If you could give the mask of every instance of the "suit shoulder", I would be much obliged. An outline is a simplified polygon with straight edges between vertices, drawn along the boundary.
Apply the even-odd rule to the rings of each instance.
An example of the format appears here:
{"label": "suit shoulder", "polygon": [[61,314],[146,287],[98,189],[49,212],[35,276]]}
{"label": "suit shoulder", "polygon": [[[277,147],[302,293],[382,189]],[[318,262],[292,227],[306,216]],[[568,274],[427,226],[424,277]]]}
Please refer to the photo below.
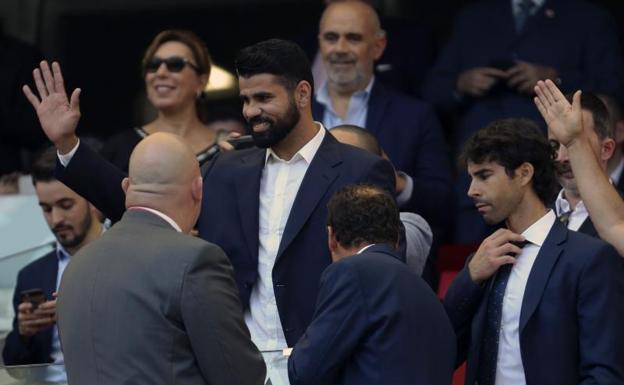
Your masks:
{"label": "suit shoulder", "polygon": [[613,246],[598,238],[582,233],[576,231],[568,230],[568,238],[566,248],[567,251],[575,255],[574,259],[578,259],[583,260],[587,263],[594,258],[604,258],[605,255],[610,255],[619,259],[619,255]]}
{"label": "suit shoulder", "polygon": [[54,250],[31,262],[25,266],[18,272],[18,276],[21,275],[29,275],[47,269],[50,265],[55,263],[57,260],[56,252]]}

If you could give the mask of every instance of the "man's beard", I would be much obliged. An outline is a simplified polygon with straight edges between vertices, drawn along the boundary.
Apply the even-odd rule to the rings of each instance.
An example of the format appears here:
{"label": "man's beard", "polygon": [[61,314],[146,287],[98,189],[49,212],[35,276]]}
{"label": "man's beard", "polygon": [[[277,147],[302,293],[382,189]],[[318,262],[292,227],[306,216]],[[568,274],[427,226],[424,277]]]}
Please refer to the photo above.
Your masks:
{"label": "man's beard", "polygon": [[[249,124],[251,133],[256,146],[262,148],[268,148],[273,146],[282,141],[293,129],[300,119],[300,114],[296,107],[294,100],[291,100],[288,110],[283,118],[276,120],[260,115],[249,119]],[[269,128],[261,132],[257,132],[253,130],[253,125],[267,123]]]}

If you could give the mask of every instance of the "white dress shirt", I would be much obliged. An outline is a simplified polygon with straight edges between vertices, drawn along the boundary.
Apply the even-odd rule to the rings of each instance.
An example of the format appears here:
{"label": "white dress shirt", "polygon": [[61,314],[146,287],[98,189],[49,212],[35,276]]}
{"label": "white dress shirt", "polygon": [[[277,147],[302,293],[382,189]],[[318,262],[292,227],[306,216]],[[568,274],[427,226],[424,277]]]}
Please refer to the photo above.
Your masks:
{"label": "white dress shirt", "polygon": [[277,254],[291,209],[300,186],[310,164],[321,144],[325,135],[325,128],[318,122],[319,129],[317,134],[288,161],[281,159],[269,148],[266,152],[266,163],[262,173],[260,185],[258,270],[258,279],[252,289],[249,308],[245,314],[245,320],[248,327],[253,341],[260,350],[276,350],[286,348],[287,345],[277,307],[272,277],[272,272]]}
{"label": "white dress shirt", "polygon": [[502,311],[495,385],[526,385],[526,382],[520,349],[519,324],[523,298],[528,279],[536,258],[545,239],[557,219],[553,211],[549,210],[545,215],[525,230],[522,234],[529,242],[516,257],[516,262],[512,268],[503,299]]}
{"label": "white dress shirt", "polygon": [[[542,7],[546,0],[532,0],[535,5],[531,10],[531,14],[533,15]],[[512,0],[512,7],[514,14],[514,16],[521,12],[520,6],[520,2],[524,0]]]}
{"label": "white dress shirt", "polygon": [[327,82],[318,91],[316,95],[316,101],[324,106],[323,123],[330,131],[333,127],[345,124],[355,125],[361,127],[366,127],[366,122],[368,111],[368,103],[370,96],[371,90],[375,80],[374,75],[365,89],[353,93],[350,99],[348,110],[344,119],[338,116],[334,110],[331,98],[329,94]]}
{"label": "white dress shirt", "polygon": [[568,229],[575,231],[578,231],[581,226],[587,218],[588,218],[589,214],[583,202],[584,201],[579,201],[576,206],[577,207],[572,208],[569,202],[563,197],[564,191],[563,188],[558,195],[555,202],[555,206],[557,217],[572,210],[572,211],[569,217],[568,225]]}

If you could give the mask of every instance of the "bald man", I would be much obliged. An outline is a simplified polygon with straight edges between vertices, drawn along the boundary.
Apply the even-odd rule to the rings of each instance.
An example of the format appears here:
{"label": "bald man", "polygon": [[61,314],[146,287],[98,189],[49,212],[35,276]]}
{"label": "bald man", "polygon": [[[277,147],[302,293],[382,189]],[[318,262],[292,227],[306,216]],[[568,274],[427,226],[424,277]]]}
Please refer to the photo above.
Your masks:
{"label": "bald man", "polygon": [[415,212],[425,217],[432,226],[442,230],[448,227],[448,203],[452,198],[452,181],[445,140],[438,119],[429,105],[385,86],[374,74],[374,65],[386,48],[386,35],[380,24],[376,11],[364,1],[353,0],[331,1],[324,11],[319,24],[319,48],[327,73],[327,81],[317,89],[312,107],[315,120],[321,121],[330,131],[338,125],[349,124],[366,128],[376,137],[391,161],[402,175],[400,194],[396,197],[401,210]]}
{"label": "bald man", "polygon": [[58,325],[69,383],[95,385],[128,383],[137,384],[239,384],[260,385],[264,383],[265,369],[262,357],[253,343],[244,322],[230,263],[220,247],[188,235],[199,214],[202,195],[202,180],[197,162],[191,151],[178,136],[158,132],[149,136],[136,146],[130,158],[129,175],[121,184],[126,194],[126,214],[103,237],[78,253],[66,270],[59,289],[58,308]]}

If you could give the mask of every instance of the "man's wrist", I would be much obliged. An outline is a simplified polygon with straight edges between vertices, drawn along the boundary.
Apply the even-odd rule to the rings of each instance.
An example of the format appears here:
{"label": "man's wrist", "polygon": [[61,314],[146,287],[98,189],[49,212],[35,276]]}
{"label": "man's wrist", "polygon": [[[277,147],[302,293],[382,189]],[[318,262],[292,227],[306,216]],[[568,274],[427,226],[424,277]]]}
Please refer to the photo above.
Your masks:
{"label": "man's wrist", "polygon": [[55,147],[56,147],[60,155],[65,155],[72,151],[75,148],[79,141],[78,137],[75,135],[71,136],[63,139],[55,143]]}

